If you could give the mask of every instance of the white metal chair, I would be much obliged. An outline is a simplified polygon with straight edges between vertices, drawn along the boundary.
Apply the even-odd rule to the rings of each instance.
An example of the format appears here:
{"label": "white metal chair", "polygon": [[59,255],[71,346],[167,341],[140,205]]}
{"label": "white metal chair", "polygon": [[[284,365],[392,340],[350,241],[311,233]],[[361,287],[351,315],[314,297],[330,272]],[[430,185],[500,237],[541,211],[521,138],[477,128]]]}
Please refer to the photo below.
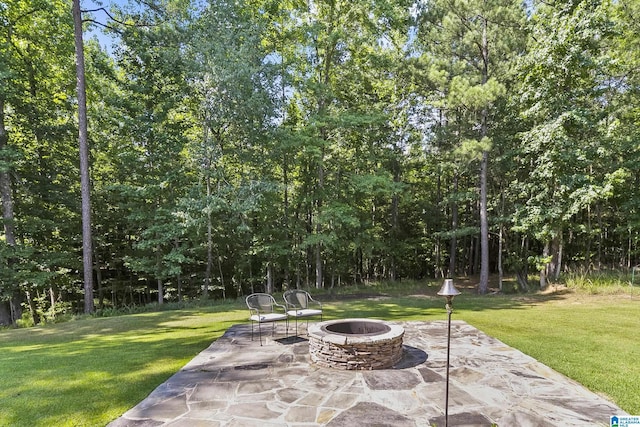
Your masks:
{"label": "white metal chair", "polygon": [[272,322],[272,335],[275,334],[275,321],[285,320],[286,324],[287,335],[288,337],[288,317],[286,313],[286,307],[276,302],[272,295],[265,293],[255,293],[246,297],[246,303],[250,311],[251,331],[251,338],[253,341],[254,322],[258,324],[260,343],[262,347],[261,332],[261,324],[263,323]]}
{"label": "white metal chair", "polygon": [[[283,296],[286,306],[286,312],[289,317],[295,318],[296,324],[296,337],[298,333],[297,326],[298,318],[307,318],[307,331],[308,329],[308,318],[319,315],[321,322],[323,312],[321,303],[313,299],[307,291],[295,289],[284,292]],[[311,305],[318,307],[316,308],[311,308]]]}

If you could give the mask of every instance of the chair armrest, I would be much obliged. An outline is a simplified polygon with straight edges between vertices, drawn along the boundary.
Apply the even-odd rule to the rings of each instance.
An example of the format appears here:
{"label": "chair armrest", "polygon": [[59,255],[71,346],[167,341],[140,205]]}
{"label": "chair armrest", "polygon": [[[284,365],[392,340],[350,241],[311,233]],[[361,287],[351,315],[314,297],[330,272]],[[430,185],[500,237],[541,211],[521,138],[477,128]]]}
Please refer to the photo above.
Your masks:
{"label": "chair armrest", "polygon": [[[284,301],[285,303],[285,311],[287,311],[291,309],[296,310],[300,309],[301,307],[301,306],[292,302],[290,302],[285,299]],[[279,303],[278,305],[280,305]]]}
{"label": "chair armrest", "polygon": [[314,299],[313,298],[310,294],[308,297],[309,298],[309,302],[315,303],[315,304],[319,305],[320,308],[322,308],[322,304],[321,302]]}

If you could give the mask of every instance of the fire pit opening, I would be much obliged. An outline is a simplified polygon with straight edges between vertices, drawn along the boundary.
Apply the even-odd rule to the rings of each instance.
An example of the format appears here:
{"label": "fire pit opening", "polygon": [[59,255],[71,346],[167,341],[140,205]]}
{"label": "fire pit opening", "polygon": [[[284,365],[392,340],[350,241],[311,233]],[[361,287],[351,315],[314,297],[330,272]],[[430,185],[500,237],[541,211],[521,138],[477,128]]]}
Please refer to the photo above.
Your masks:
{"label": "fire pit opening", "polygon": [[379,322],[355,320],[348,321],[344,321],[328,324],[323,327],[327,332],[346,335],[358,335],[362,336],[377,335],[389,332],[392,329],[386,324]]}
{"label": "fire pit opening", "polygon": [[373,319],[344,319],[319,323],[309,326],[309,349],[312,362],[324,367],[353,370],[389,369],[402,358],[402,344],[404,329],[400,326]]}

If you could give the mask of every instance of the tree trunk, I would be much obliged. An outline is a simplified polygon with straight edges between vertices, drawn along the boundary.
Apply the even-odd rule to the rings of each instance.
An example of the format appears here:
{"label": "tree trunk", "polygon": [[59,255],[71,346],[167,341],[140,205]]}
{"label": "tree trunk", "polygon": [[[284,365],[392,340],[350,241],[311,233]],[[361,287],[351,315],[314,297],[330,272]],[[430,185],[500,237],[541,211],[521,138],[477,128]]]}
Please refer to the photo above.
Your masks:
{"label": "tree trunk", "polygon": [[316,274],[315,287],[320,290],[323,286],[323,263],[321,249],[321,243],[317,243],[315,250],[315,266]]}
{"label": "tree trunk", "polygon": [[[441,247],[441,240],[439,235],[436,235],[435,242],[435,249],[434,272],[434,279],[438,279],[438,273],[443,274],[441,255],[442,250]],[[436,206],[440,206],[442,198],[441,190],[442,182],[442,170],[439,164],[438,167],[436,185],[436,200],[435,202]],[[439,221],[434,221],[437,223]]]}
{"label": "tree trunk", "polygon": [[[488,240],[489,236],[487,198],[487,180],[488,158],[489,154],[487,150],[483,151],[480,169],[480,233],[481,259],[479,289],[479,294],[485,294],[488,288],[489,268],[489,244]],[[482,85],[486,84],[488,80],[488,54],[487,23],[486,18],[483,23],[482,46],[482,57],[483,61],[482,78]],[[481,126],[481,138],[484,139],[488,134],[487,124],[488,112],[486,107],[482,109]]]}
{"label": "tree trunk", "polygon": [[[159,305],[163,304],[164,300],[164,291],[163,280],[159,277],[157,279],[157,286],[158,296],[157,301]],[[156,275],[160,276],[161,272],[162,262],[161,252],[161,248],[158,244],[156,247]]]}
{"label": "tree trunk", "polygon": [[99,309],[104,309],[104,293],[103,284],[100,259],[97,252],[95,252],[95,258],[96,284],[98,292],[98,299]]}
{"label": "tree trunk", "polygon": [[[182,274],[181,276],[182,269],[182,265],[180,265],[180,271],[181,272],[176,275],[176,280],[177,296],[178,302],[182,302]],[[180,249],[180,242],[178,237],[177,236],[174,240],[174,247],[178,252]]]}
{"label": "tree trunk", "polygon": [[484,151],[482,157],[480,179],[480,257],[481,255],[480,267],[479,293],[484,294],[486,293],[488,288],[489,268],[489,243],[488,239],[489,235],[487,205],[487,178],[488,156],[488,152]]}
{"label": "tree trunk", "polygon": [[84,313],[94,313],[93,288],[92,238],[91,231],[90,175],[89,170],[89,155],[87,121],[86,91],[85,80],[85,67],[80,0],[73,0],[73,9],[76,58],[77,84],[79,136],[80,170],[82,209],[83,270],[84,274]]}
{"label": "tree trunk", "polygon": [[[283,157],[283,185],[284,189],[283,212],[283,224],[285,240],[289,246],[291,243],[291,234],[289,230],[289,223],[288,219],[289,213],[289,195],[288,189],[289,185],[288,178],[288,161],[285,154]],[[290,275],[290,260],[287,256],[284,265],[284,282],[288,288],[289,287]]]}
{"label": "tree trunk", "polygon": [[8,326],[16,323],[12,320],[12,312],[11,307],[12,305],[10,301],[2,301],[0,304],[0,326]]}
{"label": "tree trunk", "polygon": [[56,292],[53,286],[52,285],[49,289],[50,304],[51,308],[50,309],[51,317],[55,319],[56,313],[56,309],[57,297]]}
{"label": "tree trunk", "polygon": [[[546,289],[547,285],[547,280],[548,264],[544,264],[546,265],[543,265],[540,271],[540,289],[542,290]],[[543,251],[542,257],[544,259],[548,258],[550,251],[550,244],[548,240],[545,244]]]}
{"label": "tree trunk", "polygon": [[522,271],[518,271],[516,274],[517,282],[519,287],[521,291],[526,292],[530,291],[529,290],[528,281],[526,274]]}
{"label": "tree trunk", "polygon": [[563,243],[562,234],[559,234],[555,240],[554,253],[554,272],[553,277],[554,281],[558,280],[561,272],[562,266],[562,261]]}
{"label": "tree trunk", "polygon": [[217,258],[218,264],[218,268],[220,280],[221,290],[222,288],[222,294],[223,300],[226,300],[226,286],[225,279],[222,266],[222,257],[219,252]]}
{"label": "tree trunk", "polygon": [[163,298],[164,294],[164,291],[163,280],[159,278],[157,280],[157,285],[158,297],[157,301],[159,305],[163,304],[164,300]]}
{"label": "tree trunk", "polygon": [[503,262],[502,258],[503,250],[503,245],[504,225],[502,221],[505,215],[504,209],[505,201],[504,192],[501,188],[501,220],[499,230],[498,255],[498,282],[499,290],[502,291],[503,287]]}
{"label": "tree trunk", "polygon": [[631,268],[631,264],[632,244],[633,240],[632,239],[632,233],[631,228],[630,226],[628,230],[627,249],[626,266],[629,270]]}
{"label": "tree trunk", "polygon": [[[8,246],[12,247],[16,246],[13,201],[13,196],[10,172],[10,168],[0,170],[0,196],[2,200],[3,222],[5,241]],[[15,289],[12,293],[10,301],[4,301],[0,302],[0,325],[15,325],[17,321],[22,317],[21,302],[22,298],[19,290]],[[0,97],[0,154],[4,152],[8,144],[8,133],[6,129],[4,112],[5,104],[4,99]],[[6,267],[10,267],[14,261],[8,258]]]}
{"label": "tree trunk", "polygon": [[[287,153],[285,152],[282,157],[283,177],[283,189],[284,193],[283,202],[283,225],[285,232],[285,238],[288,245],[292,245],[291,238],[291,233],[289,229],[289,179],[288,172],[289,162],[287,158]],[[282,109],[281,111],[283,123],[287,121],[287,108],[288,104],[287,99],[287,80],[285,76],[287,76],[287,68],[285,64],[285,60],[283,55],[281,62],[281,94],[280,92]],[[287,256],[284,265],[284,283],[289,289],[290,285],[290,258]],[[296,288],[298,288],[300,283],[299,272],[299,267],[296,267]],[[283,19],[279,22],[282,24],[281,28],[284,28]]]}
{"label": "tree trunk", "polygon": [[[335,27],[336,11],[335,2],[329,2],[330,9],[328,17],[328,25],[327,30],[329,35],[327,44],[324,48],[325,55],[322,61],[318,63],[319,67],[318,72],[318,79],[327,89],[331,82],[331,75],[333,60],[337,50],[338,37],[334,37],[333,31]],[[325,144],[329,140],[326,126],[323,125],[320,129],[320,135],[322,143],[320,156],[317,168],[317,174],[318,184],[316,198],[316,215],[317,220],[316,227],[316,233],[319,238],[322,232],[322,226],[319,221],[323,207],[325,170],[324,169]],[[316,276],[315,285],[317,289],[324,288],[323,273],[322,244],[317,242],[315,252],[315,264]],[[317,112],[320,117],[326,113],[326,109],[331,101],[322,94],[318,100]]]}
{"label": "tree trunk", "polygon": [[356,276],[355,281],[356,285],[358,285],[362,284],[364,273],[363,258],[363,254],[362,249],[363,248],[359,247],[356,250]]}
{"label": "tree trunk", "polygon": [[529,247],[529,241],[527,237],[523,235],[521,243],[521,247],[520,258],[523,260],[521,273],[518,273],[518,282],[520,286],[522,291],[528,292],[529,288],[528,283],[528,273],[529,265],[528,261]]}
{"label": "tree trunk", "polygon": [[273,269],[272,265],[269,261],[267,264],[266,273],[266,292],[271,294],[271,292],[272,294],[274,289],[273,278]]}
{"label": "tree trunk", "polygon": [[587,207],[587,234],[585,256],[584,254],[586,266],[587,271],[590,271],[591,267],[591,254],[592,236],[591,213],[591,206],[590,203]]}
{"label": "tree trunk", "polygon": [[[392,198],[392,227],[391,236],[394,243],[400,239],[398,239],[399,233],[399,195],[394,191]],[[390,275],[391,281],[396,281],[397,279],[396,250],[392,250],[391,256]],[[395,158],[393,163],[394,167],[394,183],[398,183],[401,182],[401,174],[399,162]],[[437,263],[440,267],[440,262]]]}
{"label": "tree trunk", "polygon": [[602,218],[602,213],[601,206],[598,202],[596,205],[596,215],[598,223],[599,233],[598,244],[597,265],[599,271],[602,267],[602,261],[603,243],[604,235],[603,237],[604,228]]}
{"label": "tree trunk", "polygon": [[[318,166],[318,194],[316,202],[317,206],[317,212],[316,216],[317,220],[316,225],[316,232],[317,236],[320,236],[322,232],[322,227],[319,221],[320,214],[322,209],[323,203],[324,177],[324,169],[323,164],[324,150]],[[315,266],[316,274],[315,287],[319,289],[323,288],[323,270],[322,247],[321,243],[317,242],[315,249]]]}
{"label": "tree trunk", "polygon": [[551,255],[551,260],[547,267],[547,278],[550,278],[555,281],[559,278],[561,267],[562,245],[562,232],[560,231],[555,234],[550,243],[550,251],[548,255]]}
{"label": "tree trunk", "polygon": [[[211,279],[213,259],[212,222],[211,208],[209,205],[212,191],[211,188],[211,172],[212,160],[211,155],[207,153],[205,156],[205,171],[206,175],[205,180],[207,199],[207,204],[206,208],[207,216],[207,256],[205,270],[204,285],[202,293],[202,298],[207,299],[209,295],[209,290],[211,283]],[[207,144],[209,128],[205,123],[204,128],[204,142]]]}
{"label": "tree trunk", "polygon": [[30,292],[26,290],[25,294],[26,294],[28,306],[32,317],[33,323],[34,325],[38,325],[41,321],[40,316],[37,311],[36,305]]}
{"label": "tree trunk", "polygon": [[[456,201],[456,197],[453,197],[451,203],[452,225],[452,236],[450,240],[450,249],[449,272],[448,277],[452,278],[455,277],[456,271],[457,236],[456,238],[456,234],[458,225],[458,205]],[[453,188],[454,196],[458,191],[458,175],[455,171],[453,181]]]}
{"label": "tree trunk", "polygon": [[503,241],[503,228],[504,228],[502,224],[500,224],[499,232],[498,251],[498,287],[501,292],[503,288],[503,268],[502,263]]}
{"label": "tree trunk", "polygon": [[[0,170],[0,193],[2,200],[4,231],[6,244],[10,246],[15,246],[16,242],[15,237],[15,231],[12,188],[11,183],[10,170],[8,167],[7,170]],[[4,99],[0,98],[0,153],[2,153],[6,150],[8,143],[8,135],[5,124],[4,107]]]}

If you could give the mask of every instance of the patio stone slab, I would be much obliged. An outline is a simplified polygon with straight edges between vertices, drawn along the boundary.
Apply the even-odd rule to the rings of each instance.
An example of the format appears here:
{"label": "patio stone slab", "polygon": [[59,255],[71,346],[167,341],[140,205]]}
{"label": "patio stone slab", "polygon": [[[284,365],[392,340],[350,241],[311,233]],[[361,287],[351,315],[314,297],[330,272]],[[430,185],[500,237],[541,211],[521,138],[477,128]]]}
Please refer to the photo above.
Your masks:
{"label": "patio stone slab", "polygon": [[[403,358],[391,369],[372,371],[345,371],[319,367],[310,362],[305,331],[301,323],[298,337],[287,337],[282,324],[274,336],[263,336],[263,347],[257,340],[251,341],[249,325],[235,325],[141,402],[108,426],[202,426],[225,427],[313,426],[350,427],[357,425],[394,427],[444,425],[447,329],[446,321],[424,322],[397,322],[405,329]],[[611,402],[513,348],[461,321],[452,321],[449,395],[449,426],[558,426],[576,427],[609,426],[609,416],[627,414]]]}

